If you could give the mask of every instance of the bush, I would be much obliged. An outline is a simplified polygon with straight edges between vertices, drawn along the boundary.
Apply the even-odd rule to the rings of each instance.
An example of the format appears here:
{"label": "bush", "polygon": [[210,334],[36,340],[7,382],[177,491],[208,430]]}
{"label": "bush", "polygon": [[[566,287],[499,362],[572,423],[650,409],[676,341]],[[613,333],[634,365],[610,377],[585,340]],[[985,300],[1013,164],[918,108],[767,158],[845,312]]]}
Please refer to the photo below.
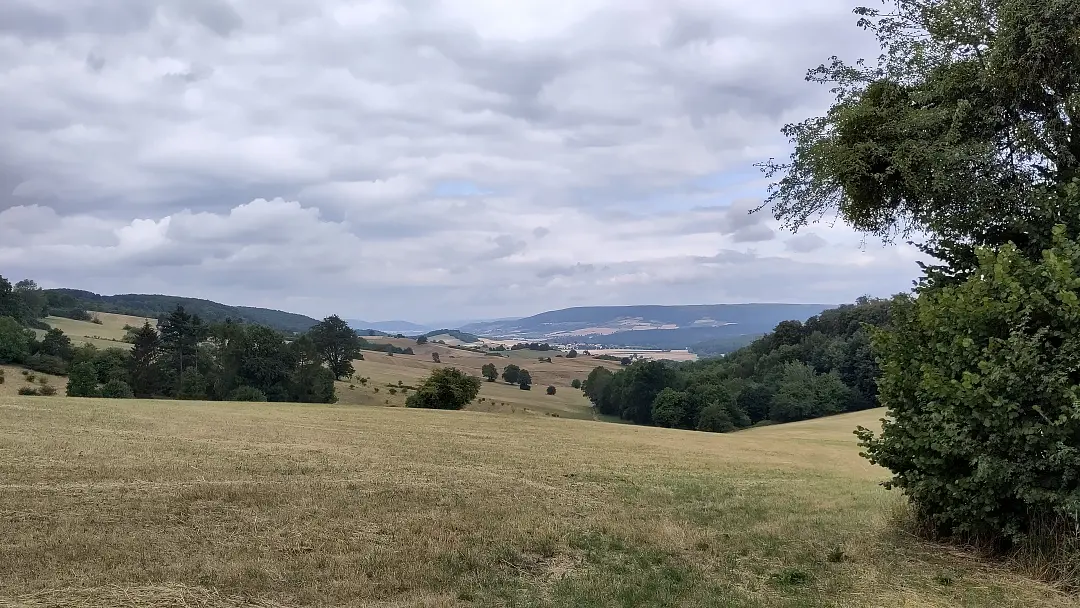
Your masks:
{"label": "bush", "polygon": [[890,408],[879,435],[861,427],[857,432],[866,456],[894,473],[887,485],[905,491],[921,520],[936,533],[967,541],[993,540],[998,549],[1033,540],[1045,525],[1074,531],[1080,524],[1080,423],[1076,363],[1080,356],[1080,246],[1055,227],[1054,246],[1038,262],[1023,258],[1011,244],[997,251],[978,251],[979,270],[959,285],[923,290],[917,297],[894,300],[892,326],[874,334],[874,344],[881,361],[880,400]]}
{"label": "bush", "polygon": [[68,370],[68,363],[58,356],[39,353],[29,357],[25,364],[29,368],[38,372],[52,375],[61,376],[66,374]]}
{"label": "bush", "polygon": [[52,396],[56,395],[58,391],[56,387],[51,385],[43,385],[37,389],[38,394],[45,396]]}
{"label": "bush", "polygon": [[699,415],[697,429],[701,431],[716,432],[729,432],[736,428],[732,421],[727,408],[721,404],[717,403],[708,406],[701,410]]}
{"label": "bush", "polygon": [[547,395],[556,395],[557,391],[556,387],[554,386],[548,386],[547,389]]}
{"label": "bush", "polygon": [[100,390],[100,396],[105,398],[120,399],[129,399],[134,397],[132,389],[126,382],[116,379],[112,379],[105,383]]}
{"label": "bush", "polygon": [[476,398],[481,386],[481,380],[452,367],[435,369],[414,394],[409,396],[406,401],[406,406],[412,408],[459,410]]}
{"label": "bush", "polygon": [[40,395],[39,390],[33,387],[27,386],[23,386],[18,389],[18,394],[24,396],[36,396]]}
{"label": "bush", "polygon": [[246,385],[238,387],[229,393],[227,401],[244,402],[267,402],[267,397],[264,392],[256,388]]}
{"label": "bush", "polygon": [[66,392],[68,396],[77,397],[93,397],[97,396],[97,371],[92,362],[85,362],[77,364],[73,367],[69,376]]}
{"label": "bush", "polygon": [[581,381],[578,379],[574,379],[571,383],[571,387],[575,389],[581,389],[582,385]]}
{"label": "bush", "polygon": [[531,390],[532,380],[529,370],[521,369],[518,375],[518,379],[517,381],[518,385],[521,390]]}

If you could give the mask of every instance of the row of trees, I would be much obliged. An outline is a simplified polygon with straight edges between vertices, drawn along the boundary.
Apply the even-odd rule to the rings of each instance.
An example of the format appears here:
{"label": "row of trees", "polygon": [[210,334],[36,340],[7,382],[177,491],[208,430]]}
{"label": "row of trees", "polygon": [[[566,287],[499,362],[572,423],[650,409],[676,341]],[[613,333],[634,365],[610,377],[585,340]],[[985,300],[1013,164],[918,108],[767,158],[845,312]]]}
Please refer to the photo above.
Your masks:
{"label": "row of trees", "polygon": [[890,301],[862,298],[855,304],[829,310],[804,322],[784,321],[773,332],[725,358],[678,364],[662,361],[639,361],[615,373],[601,366],[594,369],[581,387],[599,413],[643,424],[718,432],[726,432],[765,421],[787,422],[876,407],[878,403],[875,381],[879,372],[870,345],[870,328],[883,326],[888,322]]}
{"label": "row of trees", "polygon": [[[515,364],[511,364],[504,367],[501,376],[506,383],[518,385],[521,390],[531,390],[533,380],[530,372]],[[496,382],[501,375],[494,364],[489,363],[482,366],[482,375],[486,378],[488,382]]]}

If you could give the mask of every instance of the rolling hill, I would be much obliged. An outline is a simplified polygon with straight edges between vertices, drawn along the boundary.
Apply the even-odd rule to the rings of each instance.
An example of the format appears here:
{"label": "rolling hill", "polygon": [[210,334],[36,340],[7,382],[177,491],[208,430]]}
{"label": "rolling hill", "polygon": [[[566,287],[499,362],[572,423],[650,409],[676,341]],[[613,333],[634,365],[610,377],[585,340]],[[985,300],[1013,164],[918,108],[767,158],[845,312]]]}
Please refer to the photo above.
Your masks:
{"label": "rolling hill", "polygon": [[278,310],[243,306],[232,306],[202,299],[156,294],[133,294],[103,295],[81,290],[59,288],[44,290],[51,309],[66,309],[77,308],[92,311],[123,314],[141,317],[157,318],[174,310],[180,304],[190,313],[199,315],[204,321],[218,322],[230,320],[267,325],[285,333],[304,332],[316,324],[318,320],[302,315]]}
{"label": "rolling hill", "polygon": [[747,344],[757,336],[772,329],[780,322],[786,320],[804,320],[832,306],[819,304],[791,304],[753,303],[748,304],[693,305],[689,306],[612,306],[571,308],[543,313],[522,319],[472,324],[461,327],[462,331],[482,336],[538,340],[565,343],[594,343],[608,346],[671,349],[687,348],[694,344],[719,339],[733,339],[731,344],[738,344],[737,337],[745,336]]}

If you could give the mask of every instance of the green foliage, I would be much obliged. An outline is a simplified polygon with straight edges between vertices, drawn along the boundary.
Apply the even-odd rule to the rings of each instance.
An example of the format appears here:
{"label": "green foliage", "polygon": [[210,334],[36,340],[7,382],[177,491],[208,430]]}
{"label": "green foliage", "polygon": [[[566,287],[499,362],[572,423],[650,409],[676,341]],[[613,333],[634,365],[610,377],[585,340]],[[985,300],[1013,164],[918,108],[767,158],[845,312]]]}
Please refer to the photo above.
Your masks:
{"label": "green foliage", "polygon": [[70,338],[65,335],[62,330],[55,328],[51,328],[44,333],[38,353],[58,358],[64,361],[70,361],[74,354],[74,349]]}
{"label": "green foliage", "polygon": [[17,391],[18,395],[25,396],[37,396],[41,395],[40,390],[31,386],[22,386]]}
{"label": "green foliage", "polygon": [[441,363],[441,358],[438,352],[432,352],[431,355],[432,361],[435,363]]}
{"label": "green foliage", "polygon": [[851,399],[850,392],[836,373],[818,374],[807,364],[800,362],[791,362],[786,364],[769,412],[769,419],[778,422],[789,422],[820,417],[842,412]]}
{"label": "green foliage", "polygon": [[30,346],[34,339],[33,332],[25,328],[16,318],[9,316],[0,316],[0,363],[24,363],[30,355]]}
{"label": "green foliage", "polygon": [[95,397],[99,395],[98,390],[98,372],[93,363],[89,361],[85,361],[77,364],[72,367],[68,379],[66,394],[71,397]]}
{"label": "green foliage", "polygon": [[230,392],[227,399],[228,401],[243,402],[267,402],[267,397],[260,389],[245,385],[237,388]]}
{"label": "green foliage", "polygon": [[488,363],[482,366],[482,373],[483,377],[487,379],[488,382],[494,382],[498,379],[499,373],[496,367],[493,363]]}
{"label": "green foliage", "polygon": [[655,425],[670,428],[678,428],[682,426],[687,413],[687,395],[668,386],[662,390],[653,401],[652,410],[653,421]]}
{"label": "green foliage", "polygon": [[566,358],[574,358],[578,357],[578,352],[576,349],[572,349],[567,353]]}
{"label": "green foliage", "polygon": [[549,386],[548,386],[546,391],[547,395],[552,396],[557,394],[557,389],[555,386],[551,385]]}
{"label": "green foliage", "polygon": [[160,344],[158,332],[146,321],[143,326],[135,330],[132,334],[132,346],[128,360],[128,378],[135,396],[143,398],[150,397],[158,393],[163,389],[162,382],[162,375],[158,366],[158,362],[160,354]]}
{"label": "green foliage", "polygon": [[[70,289],[51,289],[44,291],[51,314],[57,314],[60,309],[76,309],[125,314],[150,318],[160,318],[171,313],[179,306],[209,323],[222,323],[228,320],[238,323],[265,325],[290,334],[308,331],[318,321],[305,316],[276,310],[227,305],[205,300],[164,295],[128,294],[105,296],[85,291]],[[78,319],[89,321],[90,318]]]}
{"label": "green foliage", "polygon": [[504,381],[509,384],[517,384],[518,382],[521,369],[517,364],[510,364],[505,366],[502,375]]}
{"label": "green foliage", "polygon": [[406,406],[412,408],[459,410],[463,408],[476,398],[481,386],[481,380],[452,367],[436,368],[432,373],[416,391],[406,399]]}
{"label": "green foliage", "polygon": [[424,345],[428,343],[428,336],[424,335],[420,336],[416,339],[416,344],[419,345]]}
{"label": "green foliage", "polygon": [[130,386],[124,381],[117,379],[112,379],[105,383],[100,390],[100,396],[104,398],[123,399],[129,399],[135,396]]}
{"label": "green foliage", "polygon": [[52,375],[61,376],[67,374],[68,368],[68,363],[60,357],[39,353],[29,357],[25,362],[25,366],[30,369],[39,372]]}
{"label": "green foliage", "polygon": [[581,380],[575,378],[571,383],[571,387],[575,389],[580,389],[582,388],[582,384]]}
{"label": "green foliage", "polygon": [[[644,424],[706,430],[742,428],[767,420],[787,422],[877,406],[876,383],[878,369],[870,349],[869,328],[887,324],[889,301],[862,298],[855,304],[828,310],[804,322],[792,321],[779,323],[776,331],[723,358],[684,363],[639,361],[614,374],[602,367],[596,368],[581,386],[600,413]],[[705,424],[700,423],[702,412],[713,405]]]}
{"label": "green foliage", "polygon": [[737,428],[731,418],[728,408],[718,402],[704,407],[700,412],[697,423],[697,430],[711,432],[729,432]]}
{"label": "green foliage", "polygon": [[784,127],[795,151],[786,163],[765,162],[766,174],[775,180],[769,201],[776,216],[794,229],[834,212],[857,230],[888,236],[917,230],[930,236],[921,249],[946,263],[928,269],[928,280],[963,280],[977,265],[973,248],[1013,243],[1028,257],[1035,259],[1051,244],[1050,227],[1064,221],[1070,236],[1080,234],[1080,212],[1059,187],[1080,175],[1080,113],[1074,97],[1080,77],[1080,23],[1075,2],[1038,0],[985,1],[959,0],[889,0],[896,10],[859,9],[862,26],[876,32],[883,50],[877,64],[849,64],[837,59],[810,72],[808,79],[833,86],[837,99],[828,114]]}
{"label": "green foliage", "polygon": [[337,380],[354,373],[352,362],[359,353],[363,341],[346,322],[336,315],[332,315],[315,325],[307,334]]}
{"label": "green foliage", "polygon": [[188,368],[182,373],[179,379],[179,388],[176,396],[178,399],[191,400],[201,400],[207,398],[207,391],[208,385],[204,375],[194,368]]}
{"label": "green foliage", "polygon": [[1080,374],[1075,363],[1080,359],[1080,246],[1055,227],[1055,245],[1038,261],[1029,260],[1014,246],[978,251],[979,271],[959,285],[922,291],[918,298],[897,300],[893,328],[875,335],[875,344],[885,362],[880,391],[890,410],[879,437],[863,428],[858,432],[869,459],[894,472],[890,485],[904,490],[925,520],[941,533],[965,538],[1021,540],[1042,522],[1063,520],[1070,529],[1079,524],[1080,502],[1080,413]]}
{"label": "green foliage", "polygon": [[532,384],[532,379],[531,375],[529,371],[525,369],[521,369],[517,377],[517,384],[521,390],[531,390]]}

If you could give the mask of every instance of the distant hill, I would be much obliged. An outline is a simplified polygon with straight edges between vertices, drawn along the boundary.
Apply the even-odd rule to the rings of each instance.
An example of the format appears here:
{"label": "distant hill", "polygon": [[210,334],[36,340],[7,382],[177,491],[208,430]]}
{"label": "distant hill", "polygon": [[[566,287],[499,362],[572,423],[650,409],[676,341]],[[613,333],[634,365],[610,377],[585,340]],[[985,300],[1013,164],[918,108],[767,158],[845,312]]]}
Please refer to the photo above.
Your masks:
{"label": "distant hill", "polygon": [[62,288],[43,290],[51,308],[58,309],[82,308],[86,310],[155,318],[173,311],[177,305],[182,305],[186,311],[200,316],[206,322],[220,322],[230,318],[236,321],[266,325],[283,332],[304,332],[316,324],[317,320],[303,315],[270,309],[240,306],[231,306],[201,299],[155,294],[123,294],[108,296],[80,290]]}
{"label": "distant hill", "polygon": [[433,330],[436,328],[401,320],[374,322],[356,319],[349,319],[345,321],[353,328],[357,330],[373,330],[385,333],[391,335],[401,334],[410,335],[419,335]]}
{"label": "distant hill", "polygon": [[541,339],[552,342],[569,343],[591,343],[614,347],[677,349],[712,340],[731,339],[729,344],[742,346],[786,320],[805,320],[829,308],[822,304],[794,304],[753,303],[737,304],[674,306],[625,306],[579,307],[547,312],[522,319],[470,324],[459,328],[465,332],[482,336],[515,339]]}
{"label": "distant hill", "polygon": [[428,332],[422,335],[427,338],[432,338],[438,336],[449,336],[464,343],[475,343],[480,341],[479,337],[459,330],[445,329],[441,329]]}

